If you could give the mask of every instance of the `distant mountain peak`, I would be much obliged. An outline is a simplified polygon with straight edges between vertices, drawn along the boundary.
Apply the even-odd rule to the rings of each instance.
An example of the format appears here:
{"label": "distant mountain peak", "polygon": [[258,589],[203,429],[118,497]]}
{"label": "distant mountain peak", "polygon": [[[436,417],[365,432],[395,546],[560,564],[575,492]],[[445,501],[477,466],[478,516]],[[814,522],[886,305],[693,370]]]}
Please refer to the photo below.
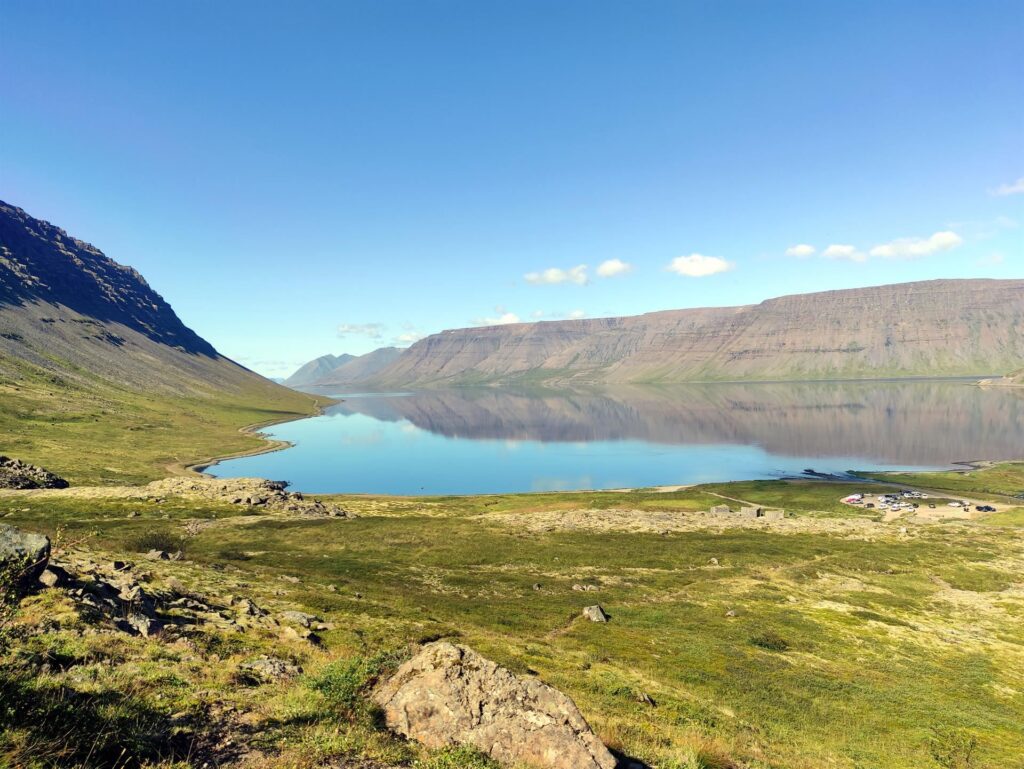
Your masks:
{"label": "distant mountain peak", "polygon": [[399,347],[383,347],[359,356],[345,354],[337,356],[325,355],[306,363],[285,381],[286,385],[297,388],[354,384],[371,379],[379,371],[396,360],[404,351]]}

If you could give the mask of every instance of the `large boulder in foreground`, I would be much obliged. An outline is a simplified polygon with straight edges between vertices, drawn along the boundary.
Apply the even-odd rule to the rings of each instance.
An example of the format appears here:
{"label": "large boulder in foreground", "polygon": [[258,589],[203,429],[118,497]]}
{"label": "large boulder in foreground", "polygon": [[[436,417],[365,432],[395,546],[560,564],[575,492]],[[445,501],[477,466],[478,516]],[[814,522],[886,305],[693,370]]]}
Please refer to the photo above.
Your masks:
{"label": "large boulder in foreground", "polygon": [[67,488],[69,484],[66,480],[42,468],[21,461],[4,456],[0,456],[0,489],[16,489]]}
{"label": "large boulder in foreground", "polygon": [[427,645],[376,691],[374,699],[382,707],[387,724],[392,730],[432,748],[456,745],[472,746],[503,764],[551,769],[615,769],[616,760],[596,736],[570,698],[535,678],[520,677],[466,647],[439,640]]}
{"label": "large boulder in foreground", "polygon": [[0,524],[0,573],[9,572],[22,584],[29,584],[39,577],[46,568],[50,553],[50,541],[46,536],[21,530],[12,526]]}

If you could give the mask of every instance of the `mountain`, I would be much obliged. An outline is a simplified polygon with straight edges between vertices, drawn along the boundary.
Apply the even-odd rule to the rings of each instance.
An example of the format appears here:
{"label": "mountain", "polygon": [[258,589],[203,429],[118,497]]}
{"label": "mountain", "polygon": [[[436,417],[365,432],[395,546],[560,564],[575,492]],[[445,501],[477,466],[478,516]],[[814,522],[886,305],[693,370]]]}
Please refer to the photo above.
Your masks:
{"label": "mountain", "polygon": [[542,322],[445,331],[420,340],[374,377],[380,387],[434,386],[520,382],[592,382],[597,383],[830,379],[983,374],[1014,369],[1024,356],[1024,280],[937,280],[781,297],[746,306],[665,311],[630,317]]}
{"label": "mountain", "polygon": [[329,385],[354,384],[372,379],[382,370],[397,360],[405,350],[395,347],[384,347],[354,358],[340,365],[319,379],[315,384],[322,386]]}
{"label": "mountain", "polygon": [[329,374],[336,368],[354,359],[354,355],[344,354],[337,356],[328,354],[315,359],[303,365],[290,376],[283,381],[286,386],[296,388],[315,384],[320,378]]}
{"label": "mountain", "polygon": [[356,384],[373,379],[377,373],[398,359],[404,350],[396,347],[383,347],[360,356],[344,354],[339,356],[328,355],[322,356],[304,365],[285,381],[286,385],[300,390],[305,387],[313,388]]}
{"label": "mountain", "polygon": [[258,440],[238,434],[241,426],[312,413],[317,408],[314,400],[269,381],[219,354],[212,345],[185,325],[169,305],[134,269],[118,264],[95,247],[0,200],[0,452],[42,465],[73,481],[137,481],[166,475],[167,469],[217,453],[258,448]]}

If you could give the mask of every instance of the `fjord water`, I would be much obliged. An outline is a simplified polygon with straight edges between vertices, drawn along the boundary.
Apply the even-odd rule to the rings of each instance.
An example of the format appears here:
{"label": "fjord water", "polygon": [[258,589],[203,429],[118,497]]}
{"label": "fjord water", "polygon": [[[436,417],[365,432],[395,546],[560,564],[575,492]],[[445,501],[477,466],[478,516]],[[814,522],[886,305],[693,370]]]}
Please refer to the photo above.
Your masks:
{"label": "fjord water", "polygon": [[224,461],[207,471],[219,477],[257,476],[290,481],[297,490],[314,493],[467,494],[657,486],[798,475],[808,468],[828,474],[853,470],[940,469],[965,461],[1017,458],[1024,452],[1024,393],[1015,388],[978,388],[965,381],[928,380],[895,382],[728,384],[620,387],[612,389],[563,391],[480,388],[411,393],[334,395],[345,399],[319,416],[276,426],[265,431],[270,437],[295,444],[281,451]]}

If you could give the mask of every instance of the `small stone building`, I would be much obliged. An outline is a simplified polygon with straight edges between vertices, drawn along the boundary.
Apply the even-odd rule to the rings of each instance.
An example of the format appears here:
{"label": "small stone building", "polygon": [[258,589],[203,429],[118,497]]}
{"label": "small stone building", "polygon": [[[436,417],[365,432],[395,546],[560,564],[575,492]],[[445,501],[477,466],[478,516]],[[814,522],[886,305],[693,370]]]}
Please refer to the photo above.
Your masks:
{"label": "small stone building", "polygon": [[741,515],[752,518],[762,518],[766,520],[780,520],[785,517],[785,513],[784,509],[769,509],[760,507],[746,506],[741,507]]}
{"label": "small stone building", "polygon": [[728,505],[715,505],[710,508],[710,513],[715,514],[728,514],[732,512]]}

